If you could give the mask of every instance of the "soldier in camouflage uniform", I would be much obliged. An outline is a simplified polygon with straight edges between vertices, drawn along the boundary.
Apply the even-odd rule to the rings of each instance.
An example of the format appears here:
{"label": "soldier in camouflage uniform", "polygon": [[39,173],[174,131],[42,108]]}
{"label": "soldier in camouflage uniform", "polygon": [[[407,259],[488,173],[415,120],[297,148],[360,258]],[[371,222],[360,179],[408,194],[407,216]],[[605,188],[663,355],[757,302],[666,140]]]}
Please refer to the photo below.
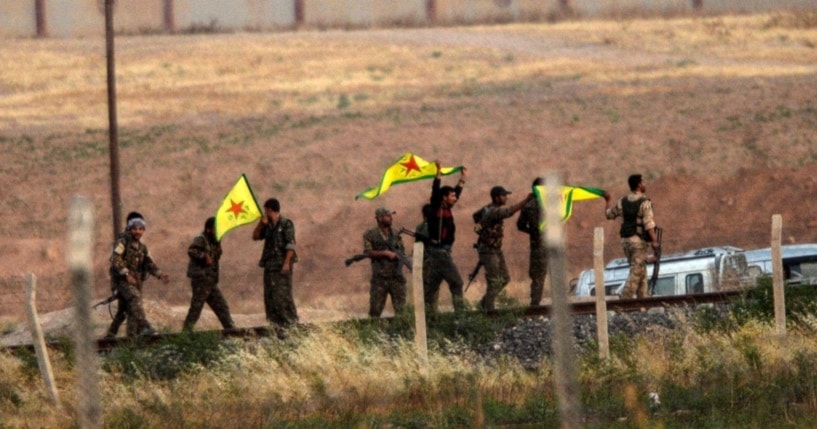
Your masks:
{"label": "soldier in camouflage uniform", "polygon": [[[112,274],[109,276],[111,281],[111,288],[112,294],[116,295],[117,305],[117,312],[113,317],[105,338],[115,338],[122,323],[125,322],[127,315],[127,302],[116,292],[117,276]],[[135,218],[143,218],[142,214],[134,211],[129,213],[126,218],[126,223]],[[126,239],[131,234],[127,228],[124,231],[117,235],[116,239]],[[147,279],[147,274],[143,271],[140,275],[143,282]],[[136,335],[136,331],[130,331],[127,336],[132,336]]]}
{"label": "soldier in camouflage uniform", "polygon": [[630,272],[623,291],[621,297],[627,299],[647,296],[647,251],[650,246],[655,252],[660,246],[657,241],[653,209],[650,199],[645,195],[646,189],[641,174],[634,174],[628,177],[628,183],[631,193],[617,201],[616,205],[612,206],[610,194],[605,192],[604,197],[606,201],[605,215],[608,220],[612,220],[619,216],[623,219],[620,231],[621,243],[630,266]]}
{"label": "soldier in camouflage uniform", "polygon": [[451,253],[455,239],[456,227],[452,210],[459,199],[467,176],[467,171],[464,166],[461,171],[461,175],[456,187],[446,186],[441,186],[441,171],[440,162],[436,161],[436,176],[432,184],[432,190],[430,200],[431,210],[428,220],[428,229],[431,242],[426,251],[428,255],[428,269],[424,269],[424,296],[429,312],[436,312],[439,290],[443,280],[447,282],[452,298],[452,303],[455,311],[461,311],[465,309],[463,282]]}
{"label": "soldier in camouflage uniform", "polygon": [[[521,210],[517,222],[517,229],[529,235],[530,243],[529,274],[531,279],[530,292],[530,306],[538,306],[542,300],[547,269],[547,257],[546,248],[542,239],[542,232],[539,227],[543,217],[543,211],[541,206],[538,201],[534,199],[526,203]],[[533,181],[532,186],[541,186],[545,181],[541,178],[537,178]]]}
{"label": "soldier in camouflage uniform", "polygon": [[486,292],[479,304],[480,308],[487,311],[495,310],[495,301],[499,294],[510,281],[510,277],[502,250],[502,241],[504,234],[504,219],[508,218],[518,211],[527,203],[535,199],[531,192],[525,199],[506,208],[507,196],[512,193],[501,186],[494,186],[490,192],[492,203],[485,206],[473,214],[479,235],[478,246],[479,260],[485,268]]}
{"label": "soldier in camouflage uniform", "polygon": [[391,297],[392,305],[396,314],[404,309],[406,300],[406,280],[401,271],[401,264],[397,252],[405,255],[403,242],[399,233],[392,228],[392,216],[395,212],[381,206],[375,212],[377,226],[369,229],[363,234],[364,252],[371,260],[372,274],[370,282],[370,305],[369,316],[375,318],[380,317],[385,306],[387,297]]}
{"label": "soldier in camouflage uniform", "polygon": [[294,223],[289,219],[281,215],[279,201],[274,198],[269,198],[264,205],[265,214],[257,224],[252,235],[253,240],[264,240],[264,246],[259,264],[264,270],[264,303],[267,322],[283,327],[288,327],[298,323],[297,311],[293,297],[292,284],[293,265],[298,259],[296,252],[295,230]]}
{"label": "soldier in camouflage uniform", "polygon": [[125,302],[128,324],[128,334],[150,335],[156,332],[147,320],[142,304],[142,286],[143,280],[142,273],[146,272],[162,280],[166,285],[169,281],[169,276],[161,271],[152,258],[147,247],[141,240],[146,228],[146,224],[143,218],[137,217],[128,221],[127,228],[129,234],[117,239],[114,244],[111,259],[111,275],[115,280],[115,290]]}
{"label": "soldier in camouflage uniform", "polygon": [[192,331],[195,324],[198,320],[205,303],[208,304],[217,317],[224,329],[231,329],[235,327],[234,323],[231,317],[228,305],[218,286],[219,274],[219,263],[222,253],[222,248],[215,236],[215,217],[210,217],[205,222],[203,232],[194,238],[188,249],[189,262],[187,272],[187,276],[191,279],[192,295],[190,307],[183,325],[184,330]]}

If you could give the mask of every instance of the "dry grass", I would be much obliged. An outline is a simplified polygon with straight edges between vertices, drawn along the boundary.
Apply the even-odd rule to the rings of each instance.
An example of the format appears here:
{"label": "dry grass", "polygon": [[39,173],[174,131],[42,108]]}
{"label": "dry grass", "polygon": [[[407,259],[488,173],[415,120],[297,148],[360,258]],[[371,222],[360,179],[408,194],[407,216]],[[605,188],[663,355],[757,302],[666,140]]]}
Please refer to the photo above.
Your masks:
{"label": "dry grass", "polygon": [[[169,382],[116,371],[102,372],[100,389],[106,425],[134,427],[274,427],[295,421],[340,425],[351,424],[374,427],[408,418],[424,422],[422,427],[466,427],[477,418],[477,397],[483,398],[488,420],[499,423],[510,421],[534,423],[527,414],[504,414],[496,404],[512,407],[541,400],[540,408],[555,410],[549,359],[543,360],[541,370],[530,372],[510,360],[488,361],[461,348],[456,355],[432,349],[428,375],[424,375],[411,344],[383,337],[362,341],[353,334],[325,328],[295,335],[290,342],[229,343],[219,360],[204,367],[195,367]],[[717,330],[704,333],[684,324],[674,331],[653,332],[625,341],[618,339],[610,362],[598,363],[590,351],[580,360],[586,422],[604,425],[626,417],[637,426],[685,422],[700,427],[713,427],[719,414],[729,415],[733,423],[757,425],[786,413],[790,423],[804,422],[817,413],[817,395],[809,369],[817,366],[814,331],[805,326],[791,330],[785,340],[776,336],[771,325],[752,322],[727,333]],[[63,409],[50,407],[30,362],[0,353],[0,410],[8,427],[70,427],[76,405],[72,369],[61,354],[54,357]],[[649,408],[648,393],[659,392],[662,405]]]}
{"label": "dry grass", "polygon": [[[473,27],[464,32],[457,29],[354,32],[329,32],[298,34],[260,34],[124,37],[117,40],[116,62],[120,125],[131,127],[204,115],[252,116],[273,113],[325,114],[337,109],[339,95],[357,97],[355,107],[370,108],[446,99],[446,89],[469,83],[511,82],[532,77],[565,78],[578,75],[588,84],[638,79],[767,76],[814,73],[817,56],[817,42],[817,27],[784,25],[795,16],[778,14],[731,17],[682,18],[667,20],[588,21],[551,24],[512,24],[501,27]],[[103,40],[19,40],[7,40],[0,52],[0,58],[6,66],[0,72],[4,95],[0,108],[3,120],[0,124],[6,131],[36,127],[85,129],[106,127],[105,64]],[[655,63],[658,55],[689,55],[688,65],[680,66],[667,57],[665,64]],[[618,50],[621,61],[601,61]],[[698,63],[692,58],[706,56],[706,61]]]}

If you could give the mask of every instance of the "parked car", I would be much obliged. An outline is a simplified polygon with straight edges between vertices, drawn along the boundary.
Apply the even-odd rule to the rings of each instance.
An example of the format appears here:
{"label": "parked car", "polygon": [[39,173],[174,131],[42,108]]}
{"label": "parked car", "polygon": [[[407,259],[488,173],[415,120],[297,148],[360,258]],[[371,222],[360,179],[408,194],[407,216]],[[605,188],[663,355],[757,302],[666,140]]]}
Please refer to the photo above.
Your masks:
{"label": "parked car", "polygon": [[[784,278],[787,284],[817,284],[817,244],[798,244],[794,245],[785,245],[781,246],[781,253]],[[750,273],[757,275],[772,275],[772,257],[771,247],[767,248],[744,251]]]}
{"label": "parked car", "polygon": [[[717,246],[704,248],[663,256],[660,262],[659,273],[653,295],[678,295],[703,293],[744,286],[749,280],[748,264],[744,250],[733,246]],[[629,274],[629,265],[626,258],[619,258],[612,261],[606,265],[604,273],[605,291],[606,295],[620,295]],[[575,296],[596,296],[594,270],[590,268],[581,272],[576,282]],[[647,279],[651,278],[654,264],[647,264]]]}

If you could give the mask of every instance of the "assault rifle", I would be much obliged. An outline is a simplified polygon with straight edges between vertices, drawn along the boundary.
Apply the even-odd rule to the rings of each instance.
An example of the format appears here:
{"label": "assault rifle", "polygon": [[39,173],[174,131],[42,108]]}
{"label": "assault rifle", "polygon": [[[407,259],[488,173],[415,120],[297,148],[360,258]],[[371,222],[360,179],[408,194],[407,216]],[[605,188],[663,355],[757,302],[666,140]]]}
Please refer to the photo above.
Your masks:
{"label": "assault rifle", "polygon": [[108,304],[114,301],[118,298],[118,295],[115,291],[112,295],[97,303],[93,305],[92,309],[95,309],[100,306]]}
{"label": "assault rifle", "polygon": [[427,246],[432,243],[432,241],[429,236],[410,230],[404,227],[402,227],[398,233],[401,234],[405,234],[422,243]]}
{"label": "assault rifle", "polygon": [[[409,272],[412,272],[412,261],[402,252],[398,250],[392,246],[387,244],[389,250],[390,250],[396,254],[401,264],[406,266]],[[364,253],[359,253],[361,254],[356,254],[345,260],[345,264],[347,267],[354,263],[364,259],[366,259],[370,257]]]}
{"label": "assault rifle", "polygon": [[468,289],[477,276],[479,272],[483,265],[482,261],[479,261],[472,271],[470,272],[468,276],[468,280],[469,280],[465,288],[463,293],[467,292]]}
{"label": "assault rifle", "polygon": [[656,226],[655,229],[656,235],[656,239],[658,246],[654,253],[655,260],[652,274],[648,284],[648,292],[650,296],[654,295],[655,289],[657,282],[659,274],[660,262],[662,250],[662,237],[663,229]]}

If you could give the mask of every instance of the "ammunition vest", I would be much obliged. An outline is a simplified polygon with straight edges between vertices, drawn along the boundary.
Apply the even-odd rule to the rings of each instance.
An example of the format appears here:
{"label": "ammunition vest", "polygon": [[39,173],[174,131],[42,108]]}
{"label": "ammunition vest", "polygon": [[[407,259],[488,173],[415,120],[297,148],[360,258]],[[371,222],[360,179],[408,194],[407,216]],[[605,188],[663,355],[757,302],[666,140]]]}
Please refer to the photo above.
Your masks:
{"label": "ammunition vest", "polygon": [[622,214],[623,220],[620,231],[620,237],[627,238],[636,235],[649,242],[651,239],[644,229],[643,222],[643,216],[639,215],[641,204],[649,198],[641,198],[635,201],[630,201],[627,197],[623,197],[621,201],[622,209]]}

